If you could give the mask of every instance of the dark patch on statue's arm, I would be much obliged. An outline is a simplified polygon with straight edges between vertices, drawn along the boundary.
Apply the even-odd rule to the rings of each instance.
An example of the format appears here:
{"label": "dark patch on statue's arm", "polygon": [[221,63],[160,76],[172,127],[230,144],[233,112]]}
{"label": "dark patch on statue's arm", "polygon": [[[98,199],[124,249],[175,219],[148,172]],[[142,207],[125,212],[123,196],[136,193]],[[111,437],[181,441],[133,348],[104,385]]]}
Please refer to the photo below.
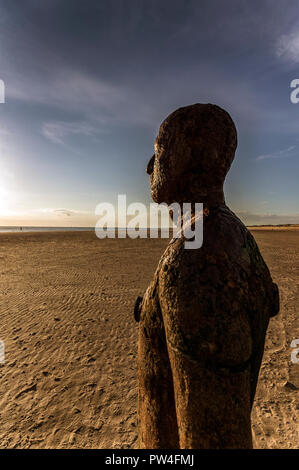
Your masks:
{"label": "dark patch on statue's arm", "polygon": [[[143,296],[138,296],[135,302],[134,311],[134,318],[136,322],[140,322],[143,303],[146,298],[151,300],[152,302],[157,303],[158,299],[158,279],[154,279],[153,283],[149,286],[147,290]],[[159,302],[158,303],[157,308],[159,311],[160,307]]]}
{"label": "dark patch on statue's arm", "polygon": [[279,291],[278,287],[276,283],[272,283],[272,302],[271,306],[270,317],[276,316],[279,312],[280,308],[280,300]]}
{"label": "dark patch on statue's arm", "polygon": [[140,320],[141,309],[142,307],[143,298],[142,296],[138,296],[135,302],[134,311],[134,318],[136,322],[139,322]]}

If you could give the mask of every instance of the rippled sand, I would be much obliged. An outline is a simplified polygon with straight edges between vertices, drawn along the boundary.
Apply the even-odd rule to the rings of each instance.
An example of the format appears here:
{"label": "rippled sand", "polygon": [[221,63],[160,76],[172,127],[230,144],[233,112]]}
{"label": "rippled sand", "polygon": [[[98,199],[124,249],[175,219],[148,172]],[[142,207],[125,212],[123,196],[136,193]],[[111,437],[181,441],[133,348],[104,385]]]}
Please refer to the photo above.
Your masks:
{"label": "rippled sand", "polygon": [[[98,240],[92,232],[27,233],[0,234],[0,339],[5,342],[6,362],[0,366],[0,446],[24,448],[131,448],[136,446],[137,431],[136,420],[137,380],[136,375],[137,327],[133,319],[132,310],[136,296],[142,294],[150,281],[167,241],[146,239]],[[299,364],[292,364],[290,360],[292,339],[299,338],[299,233],[292,231],[253,231],[281,293],[281,314],[272,321],[268,332],[266,348],[252,420],[256,448],[290,448],[298,446],[298,414]]]}

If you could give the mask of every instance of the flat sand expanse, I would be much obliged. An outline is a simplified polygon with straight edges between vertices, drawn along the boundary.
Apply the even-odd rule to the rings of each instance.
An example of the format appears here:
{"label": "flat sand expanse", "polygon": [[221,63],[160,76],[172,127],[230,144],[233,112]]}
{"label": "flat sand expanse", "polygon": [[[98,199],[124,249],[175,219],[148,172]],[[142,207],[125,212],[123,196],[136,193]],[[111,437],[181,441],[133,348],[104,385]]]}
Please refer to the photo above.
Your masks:
{"label": "flat sand expanse", "polygon": [[[0,366],[0,448],[134,448],[137,444],[136,412],[137,386],[136,370],[137,330],[132,311],[136,296],[142,294],[150,281],[167,241],[146,239],[100,240],[91,232],[42,233],[0,234],[0,273],[1,277],[0,306],[0,339],[5,342],[6,362]],[[299,364],[291,364],[290,342],[299,336],[299,233],[292,231],[259,231],[254,234],[275,281],[279,284],[281,296],[281,314],[271,321],[252,419],[255,448],[293,448],[298,446],[298,414]]]}

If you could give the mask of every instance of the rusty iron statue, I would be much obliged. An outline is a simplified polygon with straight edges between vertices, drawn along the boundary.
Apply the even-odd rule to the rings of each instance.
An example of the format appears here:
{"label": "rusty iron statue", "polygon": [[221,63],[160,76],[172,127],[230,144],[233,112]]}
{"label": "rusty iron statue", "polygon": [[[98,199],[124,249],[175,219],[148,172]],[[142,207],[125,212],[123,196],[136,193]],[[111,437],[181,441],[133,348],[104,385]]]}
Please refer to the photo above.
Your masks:
{"label": "rusty iron statue", "polygon": [[139,321],[138,370],[139,389],[138,398],[139,447],[156,449],[231,448],[252,448],[252,439],[250,415],[255,393],[269,319],[279,312],[279,293],[252,235],[234,213],[226,206],[223,191],[224,180],[233,160],[237,144],[237,132],[230,115],[218,106],[210,104],[195,104],[180,108],[168,116],[162,124],[155,142],[155,153],[147,166],[153,200],[158,203],[203,203],[203,246],[197,250],[185,249],[183,236],[172,239],[161,258],[152,282],[142,298],[138,298],[135,307],[135,319]]}

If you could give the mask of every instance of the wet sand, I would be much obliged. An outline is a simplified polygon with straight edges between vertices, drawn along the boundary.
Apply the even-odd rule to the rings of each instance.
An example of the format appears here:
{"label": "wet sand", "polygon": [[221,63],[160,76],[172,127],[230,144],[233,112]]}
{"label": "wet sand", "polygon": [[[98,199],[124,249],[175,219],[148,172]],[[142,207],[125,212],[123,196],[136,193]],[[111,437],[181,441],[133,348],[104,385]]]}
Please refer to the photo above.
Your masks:
{"label": "wet sand", "polygon": [[[136,422],[137,381],[136,366],[137,342],[137,326],[133,318],[132,310],[136,296],[142,294],[150,281],[167,240],[142,239],[100,240],[91,232],[51,232],[47,233],[30,233],[0,234],[0,338],[5,344],[6,362],[0,365],[0,448],[136,448],[137,431]],[[278,285],[281,295],[281,313],[271,321],[252,419],[255,448],[298,448],[299,372],[299,364],[291,364],[290,342],[299,336],[299,231],[252,231]]]}

